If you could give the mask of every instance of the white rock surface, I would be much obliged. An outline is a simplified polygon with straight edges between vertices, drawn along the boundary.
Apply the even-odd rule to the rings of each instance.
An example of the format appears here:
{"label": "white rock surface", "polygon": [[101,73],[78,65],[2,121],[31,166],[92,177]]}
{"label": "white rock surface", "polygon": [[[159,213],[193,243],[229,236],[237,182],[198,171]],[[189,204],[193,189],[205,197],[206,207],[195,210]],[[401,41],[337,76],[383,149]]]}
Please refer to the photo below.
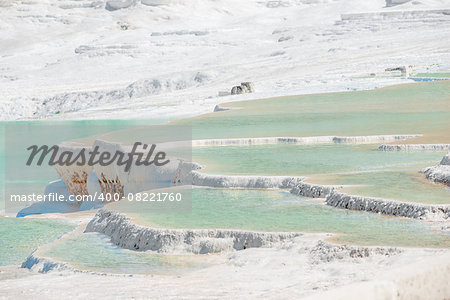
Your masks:
{"label": "white rock surface", "polygon": [[448,153],[448,154],[444,156],[439,165],[431,167],[429,167],[421,171],[425,174],[426,178],[434,182],[445,184],[445,185],[450,186],[450,153]]}
{"label": "white rock surface", "polygon": [[303,179],[303,177],[281,176],[256,176],[246,175],[242,176],[224,175],[214,175],[193,171],[192,174],[193,185],[220,188],[247,188],[252,189],[257,188],[261,189],[274,188],[285,188],[283,189],[291,188]]}
{"label": "white rock surface", "polygon": [[273,245],[302,235],[298,233],[255,232],[248,231],[211,229],[198,230],[180,229],[164,229],[150,228],[133,224],[127,216],[122,214],[104,209],[100,209],[86,227],[85,232],[97,232],[105,234],[110,237],[112,242],[122,248],[143,251],[149,250],[166,253],[192,253],[201,254],[214,253],[233,249],[238,250],[257,247],[272,247]]}
{"label": "white rock surface", "polygon": [[42,258],[37,256],[33,253],[22,263],[21,267],[24,268],[28,269],[31,271],[41,273],[47,273],[51,271],[66,271],[70,270],[73,271],[74,269],[67,265],[61,262],[57,262],[46,258]]}
{"label": "white rock surface", "polygon": [[304,299],[311,300],[329,299],[344,300],[350,299],[385,300],[398,299],[398,300],[421,299],[447,299],[450,295],[450,287],[448,284],[448,275],[450,271],[450,254],[439,255],[434,259],[414,259],[414,262],[403,267],[392,270],[393,271],[383,272],[381,276],[365,282],[354,283],[310,296]]}
{"label": "white rock surface", "polygon": [[401,144],[397,145],[389,144],[383,144],[378,147],[378,150],[385,151],[445,151],[450,150],[450,144]]}
{"label": "white rock surface", "polygon": [[412,218],[434,221],[446,221],[450,219],[450,205],[431,205],[409,202],[404,202],[392,200],[360,196],[350,195],[332,190],[332,193],[327,196],[326,200],[326,204],[333,207],[359,211],[365,211],[387,215]]}
{"label": "white rock surface", "polygon": [[343,187],[341,186],[329,186],[319,185],[303,182],[299,182],[295,184],[294,184],[291,190],[290,189],[290,193],[300,196],[314,198],[324,198],[331,194],[335,189],[338,189]]}

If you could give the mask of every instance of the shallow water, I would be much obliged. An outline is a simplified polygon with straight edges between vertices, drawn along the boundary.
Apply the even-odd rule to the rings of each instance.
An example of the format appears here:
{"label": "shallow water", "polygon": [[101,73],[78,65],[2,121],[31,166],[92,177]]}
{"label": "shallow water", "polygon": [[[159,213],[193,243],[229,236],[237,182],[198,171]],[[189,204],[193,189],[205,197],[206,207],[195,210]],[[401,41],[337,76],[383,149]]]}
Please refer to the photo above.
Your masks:
{"label": "shallow water", "polygon": [[111,243],[109,237],[98,233],[78,233],[70,236],[54,243],[47,245],[38,251],[40,255],[70,264],[78,269],[121,274],[175,274],[190,271],[204,267],[208,265],[211,259],[205,259],[201,260],[193,255],[165,255],[148,252],[140,252],[123,249]]}
{"label": "shallow water", "polygon": [[176,214],[129,213],[135,218],[135,222],[152,227],[169,228],[208,228],[239,229],[265,231],[329,232],[341,234],[336,240],[340,242],[362,245],[387,245],[437,247],[450,247],[450,239],[448,234],[444,234],[428,223],[422,221],[403,218],[389,217],[371,213],[347,211],[326,206],[319,200],[295,196],[286,191],[272,190],[261,191],[257,190],[194,188],[193,193],[192,213]]}
{"label": "shallow water", "polygon": [[448,121],[450,117],[450,81],[439,81],[404,85],[368,91],[341,93],[331,93],[286,97],[252,101],[229,103],[223,106],[234,108],[234,110],[208,114],[195,118],[177,121],[173,123],[193,126],[193,136],[198,139],[203,138],[257,137],[270,136],[309,136],[332,135],[367,135],[390,134],[423,134],[428,135],[415,141],[431,143],[450,143],[450,125]]}
{"label": "shallow water", "polygon": [[21,219],[0,217],[0,266],[7,265],[16,265],[20,264],[39,246],[59,238],[63,234],[73,230],[74,226],[62,221],[43,219]]}
{"label": "shallow water", "polygon": [[281,145],[230,146],[222,147],[202,147],[193,149],[193,159],[197,162],[206,166],[205,172],[215,174],[262,175],[279,175],[308,176],[307,181],[314,183],[344,185],[364,185],[347,190],[355,194],[425,203],[445,203],[450,204],[450,190],[444,186],[430,183],[419,171],[425,167],[438,164],[446,152],[407,152],[403,151],[385,152],[376,150],[377,145],[345,145],[341,144],[321,145]]}
{"label": "shallow water", "polygon": [[415,166],[419,172],[421,165],[428,166],[439,163],[445,152],[413,152],[399,151],[385,152],[377,150],[377,144],[365,145],[335,144],[298,145],[286,144],[268,145],[209,147],[193,148],[193,160],[205,166],[205,172],[219,174],[250,174],[273,175],[303,175],[332,174],[362,171],[372,171],[381,170],[386,168]]}
{"label": "shallow water", "polygon": [[444,185],[433,183],[424,178],[424,174],[419,173],[415,170],[410,168],[405,168],[401,169],[395,169],[378,172],[367,172],[350,174],[338,175],[329,180],[337,184],[348,184],[361,185],[356,187],[346,188],[343,191],[351,194],[391,199],[412,202],[436,204],[450,204],[450,188]]}

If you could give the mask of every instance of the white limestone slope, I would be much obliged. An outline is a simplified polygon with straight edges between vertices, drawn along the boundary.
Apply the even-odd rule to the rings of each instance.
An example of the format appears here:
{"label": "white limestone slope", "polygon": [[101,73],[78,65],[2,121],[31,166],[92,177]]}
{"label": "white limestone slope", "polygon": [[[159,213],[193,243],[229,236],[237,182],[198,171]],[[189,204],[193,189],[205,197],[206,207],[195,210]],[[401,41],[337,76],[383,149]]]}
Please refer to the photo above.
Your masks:
{"label": "white limestone slope", "polygon": [[[63,0],[21,1],[3,0],[0,12],[0,120],[35,118],[77,119],[149,117],[163,119],[209,112],[220,102],[316,92],[358,90],[411,81],[405,78],[369,77],[371,73],[382,74],[386,68],[414,65],[417,72],[448,70],[450,66],[450,29],[449,0],[430,0],[412,1],[386,8],[386,0],[365,1],[327,0],[320,1],[218,0],[139,0],[119,1]],[[217,97],[220,91],[230,92],[231,87],[248,80],[255,84],[255,93],[236,96]]]}
{"label": "white limestone slope", "polygon": [[305,298],[308,300],[333,299],[339,300],[356,299],[379,300],[383,299],[387,300],[394,299],[402,300],[417,299],[447,299],[450,295],[450,285],[448,285],[448,275],[450,271],[450,253],[446,253],[436,255],[432,258],[424,259],[416,256],[411,263],[407,263],[403,266],[392,270],[383,272],[380,276],[371,280],[363,282],[354,282],[344,286],[315,294]]}

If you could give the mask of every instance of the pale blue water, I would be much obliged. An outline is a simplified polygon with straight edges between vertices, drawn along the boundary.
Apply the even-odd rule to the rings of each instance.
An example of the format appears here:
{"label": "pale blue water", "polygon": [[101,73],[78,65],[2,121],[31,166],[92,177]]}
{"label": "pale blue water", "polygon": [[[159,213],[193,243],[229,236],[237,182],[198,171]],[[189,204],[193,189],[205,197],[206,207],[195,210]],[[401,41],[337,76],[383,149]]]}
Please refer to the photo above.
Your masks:
{"label": "pale blue water", "polygon": [[141,252],[123,249],[111,243],[109,237],[96,233],[81,233],[69,237],[43,247],[39,252],[40,255],[69,263],[78,269],[112,273],[127,274],[174,274],[195,270],[209,265],[207,258],[202,260],[192,255],[168,255],[158,254],[150,251],[146,252]]}
{"label": "pale blue water", "polygon": [[16,265],[20,264],[39,246],[57,239],[65,233],[73,230],[74,226],[62,221],[46,219],[21,219],[0,217],[0,266],[5,265]]}
{"label": "pale blue water", "polygon": [[256,175],[276,175],[309,176],[309,182],[342,185],[363,185],[350,191],[356,194],[425,203],[441,203],[450,204],[450,189],[442,185],[430,183],[419,171],[426,167],[438,164],[446,152],[429,152],[423,151],[411,152],[401,151],[385,152],[376,150],[378,144],[366,145],[346,145],[342,144],[320,145],[281,145],[272,145],[234,146],[218,147],[202,147],[193,149],[193,160],[207,167],[202,172],[215,174]]}
{"label": "pale blue water", "polygon": [[[384,216],[371,213],[351,211],[333,208],[325,205],[317,199],[304,198],[293,195],[286,191],[194,188],[192,198],[192,213],[179,214],[171,213],[139,213],[135,212],[129,213],[139,224],[162,228],[211,228],[242,229],[262,231],[313,232],[331,232],[339,235],[337,242],[364,245],[383,245],[441,247],[450,247],[450,236],[442,232],[431,224],[418,220]],[[142,202],[135,205],[147,205]]]}

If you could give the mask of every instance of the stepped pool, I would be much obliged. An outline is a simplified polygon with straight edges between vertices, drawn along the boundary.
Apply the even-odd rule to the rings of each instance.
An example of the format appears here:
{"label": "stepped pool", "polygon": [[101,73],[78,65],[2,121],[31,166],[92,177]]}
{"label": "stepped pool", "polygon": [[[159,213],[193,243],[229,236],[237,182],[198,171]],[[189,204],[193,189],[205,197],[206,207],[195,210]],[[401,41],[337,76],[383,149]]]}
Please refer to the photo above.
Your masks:
{"label": "stepped pool", "polygon": [[[224,105],[234,109],[178,121],[172,124],[192,126],[194,139],[287,136],[302,136],[410,134],[423,134],[422,137],[406,140],[401,143],[450,143],[450,81],[440,81],[398,86],[370,91],[308,95],[232,103]],[[205,166],[204,172],[216,174],[243,175],[290,175],[307,176],[311,183],[352,185],[344,190],[351,193],[413,202],[450,204],[450,192],[448,188],[427,181],[419,171],[425,167],[438,164],[445,152],[383,152],[376,150],[379,144],[365,145],[279,145],[268,145],[201,147],[193,149],[193,160]],[[148,214],[130,213],[137,222],[153,227],[196,228],[232,228],[254,230],[331,232],[339,234],[335,239],[340,242],[367,245],[385,245],[439,247],[449,247],[449,234],[440,230],[440,225],[417,220],[382,216],[370,213],[352,212],[328,207],[318,201],[294,196],[285,191],[194,189],[192,214]]]}
{"label": "stepped pool", "polygon": [[[297,136],[420,134],[425,135],[401,143],[450,143],[450,81],[438,81],[392,87],[371,91],[309,95],[232,103],[225,105],[235,109],[172,122],[171,124],[191,127],[193,139],[242,137]],[[227,228],[264,231],[328,232],[336,234],[332,239],[337,242],[364,245],[382,245],[424,247],[450,247],[449,233],[439,229],[441,224],[416,220],[383,216],[371,213],[347,211],[326,206],[322,200],[304,198],[292,195],[288,191],[194,188],[192,192],[192,213],[140,213],[136,210],[126,211],[137,223],[152,227],[185,228]],[[348,193],[425,203],[450,203],[449,188],[429,182],[419,172],[422,168],[438,164],[445,152],[384,152],[376,150],[379,144],[358,145],[354,144],[327,144],[305,145],[278,144],[268,145],[209,147],[193,148],[192,159],[206,167],[200,172],[235,175],[288,175],[307,176],[307,181],[312,183],[350,185],[343,190]],[[75,234],[41,248],[40,253],[51,258],[71,263],[77,268],[117,273],[160,273],[201,268],[208,260],[197,261],[191,257],[135,252],[118,248],[110,243],[106,237],[98,234]],[[47,243],[72,230],[74,226],[56,220],[0,218],[0,265],[19,264],[38,246]],[[61,140],[102,136],[107,132],[154,124],[150,121],[105,121],[105,127],[101,130],[90,122],[70,123],[68,128],[76,123],[78,127],[72,132],[58,130],[57,135]],[[42,192],[46,184],[58,177],[53,167],[39,169],[39,180],[27,181],[18,170],[8,174],[8,178],[0,177],[0,183],[10,180],[7,184],[25,193]],[[13,137],[15,145],[21,149],[35,141],[23,141],[18,135]],[[0,168],[6,168],[4,148],[0,147],[1,155]],[[26,131],[36,126],[36,122],[25,122],[21,125]],[[12,153],[12,160],[22,160],[25,153]],[[119,202],[109,206],[120,211],[123,204]],[[55,132],[47,136],[54,143]],[[39,144],[47,142],[40,137]],[[106,134],[111,139],[115,134]]]}
{"label": "stepped pool", "polygon": [[356,185],[344,190],[359,195],[379,197],[423,203],[429,203],[450,204],[450,189],[442,185],[429,183],[419,171],[426,167],[438,164],[445,152],[408,152],[404,151],[386,152],[377,150],[376,144],[368,145],[347,145],[341,144],[319,145],[280,145],[227,146],[223,147],[202,147],[193,149],[193,160],[205,166],[204,172],[215,174],[254,175],[277,175],[308,176],[307,181],[313,183],[337,185]]}
{"label": "stepped pool", "polygon": [[[192,213],[150,213],[148,209],[125,209],[135,222],[142,225],[158,228],[182,228],[197,229],[202,228],[235,229],[265,231],[306,232],[328,232],[338,234],[333,240],[342,243],[347,243],[361,245],[387,245],[423,247],[450,247],[450,239],[448,234],[440,231],[439,225],[411,219],[383,216],[371,213],[347,211],[326,206],[321,200],[299,197],[291,194],[287,191],[272,190],[216,189],[210,188],[194,188],[192,192]],[[118,202],[109,207],[114,210],[123,211],[123,206],[131,204]],[[141,207],[147,203],[132,203]]]}
{"label": "stepped pool", "polygon": [[232,110],[213,113],[193,118],[173,122],[172,124],[192,126],[194,139],[252,137],[283,136],[373,135],[390,134],[424,134],[423,137],[406,141],[410,143],[450,143],[450,80],[401,85],[374,90],[342,93],[329,93],[266,99],[262,100],[228,103],[222,106],[232,108]]}

